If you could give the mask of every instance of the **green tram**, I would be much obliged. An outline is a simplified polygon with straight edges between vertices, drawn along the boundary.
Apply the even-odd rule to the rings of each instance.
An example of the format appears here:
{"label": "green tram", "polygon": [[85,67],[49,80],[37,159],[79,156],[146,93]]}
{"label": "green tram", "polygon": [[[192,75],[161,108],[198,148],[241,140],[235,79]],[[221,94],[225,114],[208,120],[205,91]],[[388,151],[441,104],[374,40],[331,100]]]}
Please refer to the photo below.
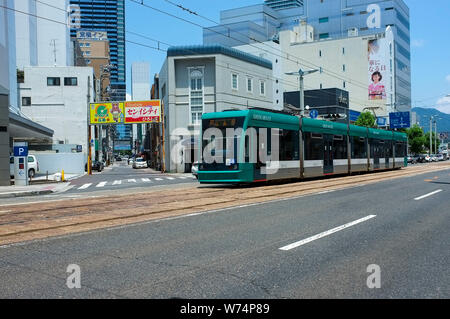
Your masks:
{"label": "green tram", "polygon": [[[407,166],[407,135],[403,133],[298,117],[281,112],[253,108],[246,110],[236,110],[203,114],[201,136],[202,145],[198,173],[199,183],[249,183],[287,179],[298,179],[337,174],[350,174],[356,172],[367,172],[381,170],[398,169]],[[226,131],[233,128],[236,134],[227,137]],[[270,158],[275,147],[278,153],[275,159]],[[205,160],[205,154],[211,154],[215,159]],[[219,130],[223,137],[215,138]]]}

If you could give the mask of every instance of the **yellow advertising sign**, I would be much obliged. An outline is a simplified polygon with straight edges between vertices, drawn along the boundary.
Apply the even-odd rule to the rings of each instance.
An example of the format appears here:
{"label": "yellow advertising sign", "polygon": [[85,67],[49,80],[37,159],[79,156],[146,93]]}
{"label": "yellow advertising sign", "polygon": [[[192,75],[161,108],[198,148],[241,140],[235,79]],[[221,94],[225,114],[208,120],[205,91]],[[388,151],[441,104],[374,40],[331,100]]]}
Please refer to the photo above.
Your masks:
{"label": "yellow advertising sign", "polygon": [[110,102],[106,103],[100,103],[90,104],[90,124],[116,124],[124,122],[124,107],[123,102]]}

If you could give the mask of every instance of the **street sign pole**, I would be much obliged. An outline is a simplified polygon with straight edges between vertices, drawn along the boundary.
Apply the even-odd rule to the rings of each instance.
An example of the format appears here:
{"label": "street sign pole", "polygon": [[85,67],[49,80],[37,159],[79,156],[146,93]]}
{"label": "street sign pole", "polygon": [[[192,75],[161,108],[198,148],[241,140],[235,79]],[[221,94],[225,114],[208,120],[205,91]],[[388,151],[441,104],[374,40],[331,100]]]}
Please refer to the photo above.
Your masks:
{"label": "street sign pole", "polygon": [[91,77],[89,75],[88,80],[88,85],[87,104],[87,116],[88,140],[87,147],[88,145],[87,172],[88,175],[92,175],[92,171],[91,166],[92,168],[91,159],[91,135],[90,116],[90,97],[91,99],[90,92],[91,85],[90,81]]}
{"label": "street sign pole", "polygon": [[165,173],[166,169],[165,164],[165,129],[164,110],[164,105],[162,100],[161,102],[161,114],[162,132],[162,138],[161,142],[162,146],[162,166],[161,164],[162,173]]}

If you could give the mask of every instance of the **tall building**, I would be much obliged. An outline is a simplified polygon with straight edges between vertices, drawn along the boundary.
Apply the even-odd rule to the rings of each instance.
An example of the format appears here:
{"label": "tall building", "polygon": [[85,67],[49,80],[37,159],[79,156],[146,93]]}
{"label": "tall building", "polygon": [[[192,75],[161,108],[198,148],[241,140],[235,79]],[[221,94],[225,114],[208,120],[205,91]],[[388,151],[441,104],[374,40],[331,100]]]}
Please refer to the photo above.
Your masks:
{"label": "tall building", "polygon": [[[34,66],[69,66],[73,65],[73,52],[70,39],[69,29],[66,24],[67,18],[68,0],[24,0],[22,1],[15,1],[15,9],[18,10],[15,14],[16,42],[16,50],[17,68],[21,70],[25,67]],[[24,14],[20,12],[28,12],[29,15]]]}
{"label": "tall building", "polygon": [[303,5],[303,0],[265,0],[265,4],[269,7],[276,10],[279,9],[284,9],[302,7]]}
{"label": "tall building", "polygon": [[[150,64],[147,62],[134,62],[131,67],[132,97],[132,101],[141,101],[150,100],[151,95],[150,74]],[[133,124],[133,133],[134,145],[137,152],[140,152],[143,147],[143,143],[145,134],[144,129],[146,132],[146,125],[140,124]]]}
{"label": "tall building", "polygon": [[323,41],[373,35],[383,33],[388,26],[392,29],[394,36],[394,44],[393,48],[395,57],[395,92],[394,109],[411,109],[411,73],[409,9],[403,0],[360,0],[356,1],[340,0],[310,0],[296,1],[266,0],[264,4],[245,7],[222,11],[220,17],[221,25],[203,29],[203,44],[217,43],[232,47],[272,40],[278,41],[280,31],[292,30],[302,22],[312,27],[311,35],[314,41]]}
{"label": "tall building", "polygon": [[72,20],[71,37],[75,39],[79,30],[100,31],[107,32],[107,37],[109,41],[110,51],[110,63],[116,67],[111,70],[110,83],[111,81],[111,99],[118,101],[125,101],[126,97],[126,74],[125,51],[125,0],[70,0],[72,12]]}

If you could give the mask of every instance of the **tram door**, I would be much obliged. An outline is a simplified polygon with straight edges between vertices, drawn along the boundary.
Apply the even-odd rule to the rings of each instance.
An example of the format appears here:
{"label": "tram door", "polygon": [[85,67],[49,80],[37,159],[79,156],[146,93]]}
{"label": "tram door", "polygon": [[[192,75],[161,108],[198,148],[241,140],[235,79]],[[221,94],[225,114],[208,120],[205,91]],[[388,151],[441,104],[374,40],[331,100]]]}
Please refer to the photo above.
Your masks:
{"label": "tram door", "polygon": [[373,155],[374,165],[373,169],[379,169],[380,167],[380,150],[381,146],[378,140],[373,140],[371,146],[371,154]]}
{"label": "tram door", "polygon": [[326,174],[330,174],[334,172],[333,161],[333,135],[325,134],[323,135],[324,147],[324,158],[323,173]]}
{"label": "tram door", "polygon": [[389,168],[391,152],[392,152],[392,143],[389,141],[385,141],[385,168]]}

